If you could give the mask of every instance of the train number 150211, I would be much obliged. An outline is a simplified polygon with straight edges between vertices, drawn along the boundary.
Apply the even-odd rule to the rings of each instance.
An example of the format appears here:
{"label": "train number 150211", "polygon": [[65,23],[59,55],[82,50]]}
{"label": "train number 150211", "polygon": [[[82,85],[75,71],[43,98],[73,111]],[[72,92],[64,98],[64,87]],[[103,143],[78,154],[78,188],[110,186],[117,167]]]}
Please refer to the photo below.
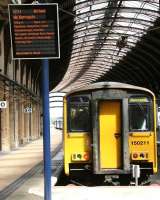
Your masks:
{"label": "train number 150211", "polygon": [[132,141],[131,144],[134,145],[149,145],[149,141]]}

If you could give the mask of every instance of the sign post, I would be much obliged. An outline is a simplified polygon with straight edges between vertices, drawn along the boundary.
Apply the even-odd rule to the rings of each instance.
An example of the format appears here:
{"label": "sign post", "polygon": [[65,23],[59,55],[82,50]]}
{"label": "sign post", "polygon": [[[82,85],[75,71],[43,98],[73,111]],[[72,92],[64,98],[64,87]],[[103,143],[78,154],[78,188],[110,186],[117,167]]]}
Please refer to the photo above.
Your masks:
{"label": "sign post", "polygon": [[10,27],[12,54],[12,59],[16,60],[27,59],[43,59],[42,64],[42,87],[43,109],[43,141],[44,163],[44,200],[51,200],[51,163],[50,140],[50,127],[49,104],[49,64],[48,59],[53,59],[60,58],[59,43],[59,29],[58,8],[58,4],[54,3],[46,3],[42,4],[9,4],[9,11]]}
{"label": "sign post", "polygon": [[49,106],[49,64],[47,59],[45,60],[43,60],[42,71],[42,87],[43,105],[43,134],[44,158],[44,174],[45,182],[44,186],[45,200],[51,200],[51,161],[50,142],[50,125]]}

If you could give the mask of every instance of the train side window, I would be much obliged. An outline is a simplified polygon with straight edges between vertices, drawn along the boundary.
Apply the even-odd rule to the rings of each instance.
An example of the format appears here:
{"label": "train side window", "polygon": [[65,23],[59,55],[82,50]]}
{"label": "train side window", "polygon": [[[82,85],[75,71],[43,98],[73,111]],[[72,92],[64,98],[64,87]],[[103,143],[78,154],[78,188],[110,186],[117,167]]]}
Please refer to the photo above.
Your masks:
{"label": "train side window", "polygon": [[151,99],[146,97],[131,97],[129,100],[129,131],[151,131],[152,127],[152,120],[151,116],[152,112],[152,104],[153,106]]}
{"label": "train side window", "polygon": [[69,102],[69,107],[68,111],[69,115],[68,121],[69,129],[70,132],[88,132],[90,129],[90,114],[89,101],[89,97],[85,96],[76,96],[74,97],[70,97]]}

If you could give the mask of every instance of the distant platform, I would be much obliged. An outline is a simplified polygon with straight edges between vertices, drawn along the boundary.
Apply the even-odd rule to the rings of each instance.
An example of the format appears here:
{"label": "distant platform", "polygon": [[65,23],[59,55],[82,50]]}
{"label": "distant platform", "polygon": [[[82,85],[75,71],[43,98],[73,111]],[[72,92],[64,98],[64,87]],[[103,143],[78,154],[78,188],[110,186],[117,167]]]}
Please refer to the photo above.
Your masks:
{"label": "distant platform", "polygon": [[[25,175],[27,180],[27,172],[33,168],[40,163],[43,159],[43,140],[41,137],[40,139],[33,141],[32,142],[9,153],[8,154],[0,155],[0,194],[9,186],[19,179]],[[60,131],[54,130],[54,134],[51,133],[51,143],[52,151],[59,145],[62,140],[62,134],[60,134]],[[0,200],[1,200],[1,196],[0,195]]]}

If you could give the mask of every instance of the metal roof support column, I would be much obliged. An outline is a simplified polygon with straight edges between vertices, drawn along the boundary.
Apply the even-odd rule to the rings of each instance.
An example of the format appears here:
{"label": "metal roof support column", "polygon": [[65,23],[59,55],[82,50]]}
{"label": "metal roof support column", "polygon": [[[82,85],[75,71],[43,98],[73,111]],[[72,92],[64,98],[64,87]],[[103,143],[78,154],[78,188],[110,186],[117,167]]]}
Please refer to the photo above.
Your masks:
{"label": "metal roof support column", "polygon": [[50,125],[49,106],[49,64],[47,59],[43,60],[42,69],[42,89],[43,107],[43,142],[44,168],[44,199],[47,200],[51,200],[51,161],[50,142]]}

